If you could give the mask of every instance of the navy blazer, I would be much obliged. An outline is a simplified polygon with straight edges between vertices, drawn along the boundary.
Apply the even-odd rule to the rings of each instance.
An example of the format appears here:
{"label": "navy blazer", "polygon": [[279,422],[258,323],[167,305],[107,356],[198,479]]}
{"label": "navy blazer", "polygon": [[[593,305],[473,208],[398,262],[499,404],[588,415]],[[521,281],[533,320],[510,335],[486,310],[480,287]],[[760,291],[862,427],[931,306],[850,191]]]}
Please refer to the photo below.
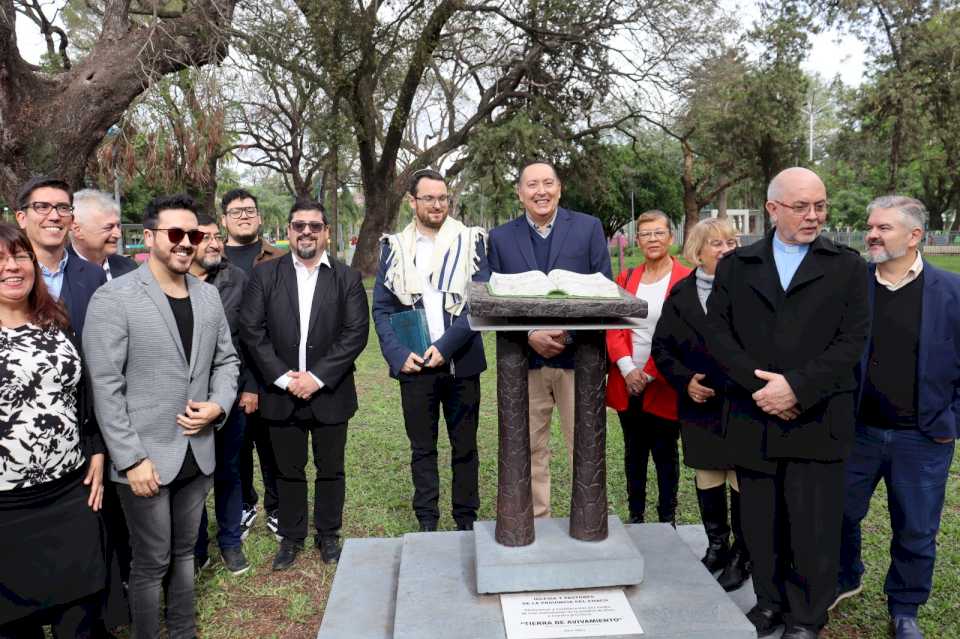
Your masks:
{"label": "navy blazer", "polygon": [[[599,272],[612,279],[611,263],[606,240],[600,220],[592,216],[558,207],[552,231],[553,236],[551,240],[547,272],[556,268],[587,274]],[[530,227],[525,213],[517,218],[493,229],[489,235],[489,265],[492,272],[509,274],[540,270],[537,264],[530,235]]]}
{"label": "navy blazer", "polygon": [[[372,313],[382,353],[388,365],[390,377],[398,378],[402,367],[411,351],[399,341],[389,321],[389,316],[395,313],[423,307],[422,300],[418,300],[414,307],[404,305],[384,284],[389,248],[385,239],[381,247],[380,261],[374,287]],[[459,316],[453,317],[444,309],[444,333],[434,344],[446,361],[452,363],[451,372],[457,377],[467,377],[480,374],[487,368],[481,335],[469,328],[466,306]],[[477,242],[476,250],[481,259],[478,269],[472,279],[476,282],[487,282],[490,276],[485,247],[482,239]]]}
{"label": "navy blazer", "polygon": [[139,266],[136,261],[129,257],[117,254],[112,254],[107,257],[108,265],[109,263],[112,278],[116,278],[136,270]]}
{"label": "navy blazer", "polygon": [[69,254],[64,271],[64,279],[60,295],[60,299],[64,304],[68,312],[73,330],[78,336],[83,334],[84,321],[90,299],[97,288],[106,282],[106,276],[102,268],[85,260],[74,254]]}
{"label": "navy blazer", "polygon": [[[960,322],[956,314],[960,304],[960,276],[935,267],[924,259],[921,320],[916,377],[918,402],[917,419],[919,430],[931,438],[960,438]],[[859,367],[860,388],[858,397],[862,397],[872,335],[872,330]],[[875,295],[875,277],[876,265],[869,265],[869,299],[872,317]]]}

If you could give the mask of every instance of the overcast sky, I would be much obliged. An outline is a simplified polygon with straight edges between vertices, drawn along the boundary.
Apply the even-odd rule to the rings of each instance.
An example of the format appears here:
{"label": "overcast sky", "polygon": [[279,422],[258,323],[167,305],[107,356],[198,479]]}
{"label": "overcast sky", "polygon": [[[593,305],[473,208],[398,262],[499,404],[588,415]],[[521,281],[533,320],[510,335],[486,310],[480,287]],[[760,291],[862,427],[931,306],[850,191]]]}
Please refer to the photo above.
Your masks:
{"label": "overcast sky", "polygon": [[[806,70],[818,73],[828,80],[839,74],[846,85],[858,86],[861,82],[864,70],[865,54],[863,44],[855,38],[848,36],[841,36],[831,30],[812,37],[812,48],[808,58],[803,65]],[[17,20],[17,32],[20,51],[24,58],[33,63],[37,63],[45,49],[45,44],[35,25],[18,15]],[[723,4],[728,6],[739,14],[745,23],[752,19],[748,17],[756,14],[755,5],[749,0],[720,0]]]}

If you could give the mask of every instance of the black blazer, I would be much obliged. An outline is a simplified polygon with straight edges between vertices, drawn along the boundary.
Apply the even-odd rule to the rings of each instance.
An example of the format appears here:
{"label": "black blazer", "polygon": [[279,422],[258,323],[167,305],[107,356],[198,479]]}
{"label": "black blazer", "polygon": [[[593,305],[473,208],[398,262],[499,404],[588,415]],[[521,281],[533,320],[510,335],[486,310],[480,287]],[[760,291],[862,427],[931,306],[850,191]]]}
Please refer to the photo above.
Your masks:
{"label": "black blazer", "polygon": [[[782,290],[772,252],[772,230],[759,243],[737,249],[719,262],[713,290],[708,302],[707,347],[731,382],[727,393],[726,436],[736,451],[737,464],[759,470],[772,471],[772,460],[787,458],[824,461],[843,460],[851,450],[854,432],[855,369],[865,346],[870,320],[867,292],[867,265],[857,252],[820,236],[810,246],[786,292]],[[756,368],[783,374],[797,397],[802,414],[791,422],[764,414],[750,396],[766,384],[754,375]]]}
{"label": "black blazer", "polygon": [[85,260],[74,253],[68,245],[68,255],[60,297],[68,312],[72,327],[77,336],[82,335],[85,316],[90,299],[97,288],[106,282],[106,276],[102,268]]}
{"label": "black blazer", "polygon": [[[306,362],[308,370],[325,384],[308,402],[316,421],[323,423],[346,422],[358,408],[353,374],[355,361],[367,344],[369,329],[368,304],[360,273],[331,257],[331,267],[319,266],[309,325]],[[300,336],[298,290],[292,256],[288,255],[256,265],[252,272],[240,316],[241,339],[250,358],[248,362],[263,386],[260,402],[260,413],[265,419],[279,421],[288,419],[300,404],[299,400],[274,384],[275,380],[290,370],[299,370],[298,357]]]}

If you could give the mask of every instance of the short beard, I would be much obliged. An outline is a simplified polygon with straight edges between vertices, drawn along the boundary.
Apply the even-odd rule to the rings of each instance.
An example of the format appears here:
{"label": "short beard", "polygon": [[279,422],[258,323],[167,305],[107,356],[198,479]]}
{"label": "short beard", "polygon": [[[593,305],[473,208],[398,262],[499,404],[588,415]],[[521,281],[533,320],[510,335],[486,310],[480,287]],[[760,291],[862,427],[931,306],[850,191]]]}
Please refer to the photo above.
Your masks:
{"label": "short beard", "polygon": [[299,241],[294,243],[292,249],[297,256],[302,259],[311,259],[316,256],[318,248],[315,241],[313,248],[302,249],[299,245]]}
{"label": "short beard", "polygon": [[216,268],[220,265],[223,257],[219,254],[214,257],[206,257],[202,258],[197,261],[198,265],[206,271],[209,271]]}
{"label": "short beard", "polygon": [[435,223],[430,220],[429,215],[425,215],[421,217],[419,214],[416,216],[419,224],[426,228],[434,230],[439,230],[448,217],[444,216],[443,220],[439,223]]}
{"label": "short beard", "polygon": [[880,253],[873,253],[868,250],[867,257],[868,262],[875,264],[880,264],[906,255],[907,251],[906,247],[899,251],[888,251],[884,245],[883,251]]}
{"label": "short beard", "polygon": [[230,237],[232,239],[236,242],[241,245],[246,245],[254,243],[258,239],[259,235],[259,228],[249,234],[239,235],[235,234],[231,234]]}

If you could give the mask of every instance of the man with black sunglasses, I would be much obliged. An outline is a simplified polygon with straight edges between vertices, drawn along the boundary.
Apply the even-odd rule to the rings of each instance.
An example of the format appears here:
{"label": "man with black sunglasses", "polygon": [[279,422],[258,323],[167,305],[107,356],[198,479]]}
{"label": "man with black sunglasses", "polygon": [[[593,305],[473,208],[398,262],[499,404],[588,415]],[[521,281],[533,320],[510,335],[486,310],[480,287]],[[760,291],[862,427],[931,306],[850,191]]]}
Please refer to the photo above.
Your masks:
{"label": "man with black sunglasses", "polygon": [[116,483],[130,533],[133,561],[128,585],[135,637],[160,637],[161,590],[165,590],[168,636],[190,637],[197,636],[194,609],[194,550],[202,508],[212,482],[215,460],[214,429],[221,428],[236,397],[239,362],[217,288],[187,274],[204,233],[198,227],[196,202],[187,195],[154,198],[148,205],[143,218],[144,241],[149,250],[149,260],[132,274],[112,280],[97,290],[90,302],[83,343],[95,393],[95,411],[111,456],[110,479]]}
{"label": "man with black sunglasses", "polygon": [[315,542],[325,563],[337,562],[340,552],[339,537],[345,493],[344,460],[348,421],[358,408],[353,374],[354,363],[367,344],[369,323],[368,304],[360,273],[328,255],[326,249],[329,236],[322,203],[299,198],[290,210],[288,232],[291,255],[264,263],[253,270],[241,316],[241,337],[251,364],[266,385],[261,396],[260,413],[267,423],[276,463],[281,544],[273,563],[274,571],[291,567],[302,548],[307,534],[307,440],[310,435],[316,471],[314,512]]}

